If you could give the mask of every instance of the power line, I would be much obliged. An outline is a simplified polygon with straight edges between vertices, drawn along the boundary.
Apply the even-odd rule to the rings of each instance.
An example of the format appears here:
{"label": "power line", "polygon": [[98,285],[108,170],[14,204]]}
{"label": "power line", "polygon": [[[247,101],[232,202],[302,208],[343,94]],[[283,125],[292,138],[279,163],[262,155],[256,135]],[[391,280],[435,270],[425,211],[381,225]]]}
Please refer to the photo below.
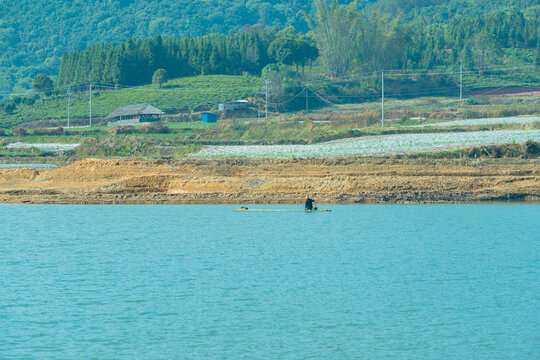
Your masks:
{"label": "power line", "polygon": [[[242,90],[246,88],[233,87],[235,88],[215,88],[203,87],[195,88],[191,87],[186,89],[179,89],[175,88],[169,89],[157,88],[153,88],[145,87],[145,85],[137,86],[118,86],[110,84],[94,84],[94,86],[110,89],[114,89],[118,88],[138,91],[151,92],[224,92],[229,91]],[[255,91],[260,89],[260,85],[248,87]]]}
{"label": "power line", "polygon": [[[316,80],[318,82],[327,82],[331,83],[348,82],[368,78],[370,74],[373,77],[381,71],[384,71],[387,76],[423,76],[446,75],[455,75],[460,74],[460,71],[441,71],[435,67],[430,69],[416,69],[412,70],[392,69],[385,69],[378,71],[365,72],[348,76],[333,78],[321,78]],[[92,83],[95,88],[98,87],[113,89],[131,89],[143,91],[161,91],[165,92],[172,91],[177,92],[188,91],[201,91],[208,90],[207,86],[203,88],[175,89],[167,89],[159,88],[159,89],[143,87],[148,85],[129,85],[107,84]],[[467,71],[463,71],[463,74],[473,74],[481,71],[484,74],[481,76],[486,76],[486,73],[504,71],[511,71],[536,69],[536,65],[526,65],[524,66],[515,66],[495,67],[487,69],[475,68],[471,68]],[[56,90],[60,91],[69,88],[73,89],[74,85],[65,85],[67,86],[45,88],[43,91],[52,91]],[[0,95],[22,95],[31,94],[33,90],[27,90],[29,91],[16,93],[0,93]],[[230,91],[239,89],[235,87],[233,88],[223,88],[215,89],[218,91]],[[90,83],[85,83],[74,86],[80,88],[86,88]],[[315,81],[312,81],[307,84],[315,85]]]}
{"label": "power line", "polygon": [[314,94],[323,101],[329,104],[335,105],[339,105],[335,103],[334,103],[327,99],[326,99],[310,88],[309,88],[312,93]]}
{"label": "power line", "polygon": [[267,119],[268,115],[268,85],[270,82],[270,80],[266,79],[265,80],[265,96],[266,100],[265,111],[265,116]]}
{"label": "power line", "polygon": [[462,82],[463,74],[463,65],[461,62],[460,67],[460,101],[462,101],[463,84]]}
{"label": "power line", "polygon": [[291,98],[285,101],[281,102],[270,102],[270,104],[275,106],[279,105],[283,105],[291,102],[303,94],[304,94],[304,91],[302,90],[296,94]]}
{"label": "power line", "polygon": [[[266,91],[266,114],[268,105],[282,105],[290,103],[303,94],[306,98],[306,113],[308,108],[309,97],[318,98],[329,104],[338,105],[313,90],[313,87],[322,87],[333,84],[359,82],[363,80],[376,79],[376,72],[367,72],[346,77],[336,78],[314,78],[302,84],[291,84],[280,87],[283,89],[304,88],[286,100],[278,102],[271,102],[268,98],[268,83],[264,84]],[[127,89],[140,92],[199,93],[219,95],[232,91],[237,91],[241,94],[252,93],[254,97],[261,94],[261,85],[242,87],[217,88],[207,87],[172,88],[166,89],[143,86],[133,86],[110,84],[88,84],[90,89],[90,121],[92,121],[92,92],[98,90]],[[459,71],[441,72],[436,69],[417,69],[412,72],[404,72],[400,70],[385,70],[383,75],[387,78],[409,76],[438,76],[442,75],[452,77],[459,74],[459,99],[463,101],[463,76],[477,73],[482,69],[464,71],[461,64]],[[535,66],[508,66],[506,67],[496,67],[482,70],[482,77],[494,78],[503,76],[507,73],[535,69]],[[389,96],[401,98],[422,95],[440,95],[449,94],[456,91],[456,87],[447,87],[429,91],[400,93],[393,94]],[[358,93],[349,95],[332,95],[333,99],[357,98],[366,100],[379,97],[379,95]],[[511,84],[487,91],[488,94],[507,87],[518,86],[525,88],[537,88],[530,85],[519,85],[517,80],[515,85]],[[29,95],[34,93],[30,90],[24,93],[0,93],[0,95]],[[44,89],[42,91],[60,91],[61,87]],[[214,101],[206,101],[195,107],[211,104]],[[82,89],[86,86],[82,84],[74,87],[75,90]],[[310,96],[308,91],[311,91],[314,96]],[[69,97],[68,102],[72,101]]]}
{"label": "power line", "polygon": [[67,93],[68,97],[68,113],[67,126],[69,129],[70,125],[70,113],[71,97],[73,94],[74,93],[70,90],[69,89]]}

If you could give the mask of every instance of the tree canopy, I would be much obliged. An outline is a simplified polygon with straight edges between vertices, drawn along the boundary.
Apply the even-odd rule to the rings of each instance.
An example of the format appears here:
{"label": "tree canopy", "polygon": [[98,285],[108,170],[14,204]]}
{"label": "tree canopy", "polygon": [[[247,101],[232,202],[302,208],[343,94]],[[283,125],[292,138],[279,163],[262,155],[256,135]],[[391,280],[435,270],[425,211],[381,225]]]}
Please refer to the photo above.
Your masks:
{"label": "tree canopy", "polygon": [[[445,24],[430,23],[423,18],[407,23],[401,13],[393,17],[381,13],[362,10],[356,2],[345,6],[335,1],[329,2],[317,0],[317,15],[313,26],[317,39],[322,62],[330,76],[337,77],[346,76],[355,71],[379,71],[385,69],[427,69],[437,67],[446,67],[455,68],[458,63],[463,62],[470,68],[484,69],[489,65],[497,64],[503,61],[523,63],[527,61],[526,53],[537,47],[540,28],[540,7],[532,7],[527,10],[500,10],[476,16],[465,17],[455,16]],[[517,49],[516,54],[522,54],[522,58],[505,58],[504,49]]]}
{"label": "tree canopy", "polygon": [[97,44],[85,50],[71,52],[64,54],[57,81],[59,87],[63,88],[90,83],[110,85],[138,85],[151,83],[154,73],[159,69],[165,70],[170,78],[207,74],[221,74],[240,75],[244,73],[258,74],[270,61],[267,51],[269,44],[274,38],[276,31],[271,29],[251,28],[239,34],[223,35],[217,34],[199,37],[168,38],[164,39],[159,35],[149,39],[137,40],[130,39],[123,43],[112,45]]}
{"label": "tree canopy", "polygon": [[166,70],[161,68],[162,69],[157,69],[154,73],[152,77],[152,83],[160,86],[161,87],[165,81],[166,82],[168,79],[168,74]]}
{"label": "tree canopy", "polygon": [[32,82],[32,88],[43,97],[44,94],[47,94],[53,91],[53,83],[51,79],[45,74],[37,74],[34,78]]}
{"label": "tree canopy", "polygon": [[277,34],[275,39],[270,44],[268,50],[268,54],[276,63],[296,66],[297,72],[299,66],[305,67],[306,63],[311,60],[315,60],[318,56],[319,52],[314,39],[309,36],[301,34],[297,34],[294,28],[287,28]]}

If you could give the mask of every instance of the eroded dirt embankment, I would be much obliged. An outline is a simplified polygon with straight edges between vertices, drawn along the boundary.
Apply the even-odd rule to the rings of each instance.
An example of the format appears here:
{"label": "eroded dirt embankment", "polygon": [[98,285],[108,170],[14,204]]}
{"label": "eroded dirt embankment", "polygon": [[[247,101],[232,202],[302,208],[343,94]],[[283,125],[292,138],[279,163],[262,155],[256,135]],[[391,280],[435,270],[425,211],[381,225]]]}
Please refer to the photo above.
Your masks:
{"label": "eroded dirt embankment", "polygon": [[56,170],[12,169],[0,169],[0,203],[78,204],[229,204],[282,203],[301,204],[307,195],[321,203],[402,202],[416,202],[420,203],[445,202],[494,201],[500,200],[540,201],[540,161],[536,159],[522,160],[496,159],[463,160],[389,159],[373,159],[255,160],[247,159],[164,161],[126,161],[86,159]]}

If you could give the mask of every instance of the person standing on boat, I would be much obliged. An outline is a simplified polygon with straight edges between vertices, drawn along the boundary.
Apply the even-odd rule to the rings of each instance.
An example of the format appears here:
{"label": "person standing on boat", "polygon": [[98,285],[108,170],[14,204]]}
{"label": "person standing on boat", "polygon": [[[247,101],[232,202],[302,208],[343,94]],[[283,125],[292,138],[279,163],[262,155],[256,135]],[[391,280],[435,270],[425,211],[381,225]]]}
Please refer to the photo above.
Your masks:
{"label": "person standing on boat", "polygon": [[305,210],[313,210],[313,203],[315,203],[315,200],[312,199],[308,197],[306,200],[305,205]]}

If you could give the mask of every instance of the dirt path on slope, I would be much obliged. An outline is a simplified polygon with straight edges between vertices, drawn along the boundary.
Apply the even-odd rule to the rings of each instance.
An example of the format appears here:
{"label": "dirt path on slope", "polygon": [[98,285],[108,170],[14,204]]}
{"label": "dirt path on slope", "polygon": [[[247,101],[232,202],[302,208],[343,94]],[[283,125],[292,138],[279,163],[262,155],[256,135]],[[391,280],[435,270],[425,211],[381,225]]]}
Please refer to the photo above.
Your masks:
{"label": "dirt path on slope", "polygon": [[435,203],[489,201],[540,201],[540,161],[536,159],[451,159],[437,160],[415,159],[314,159],[308,160],[282,159],[241,159],[166,161],[138,161],[86,159],[62,168],[52,170],[30,169],[0,169],[0,203],[63,204],[276,204],[281,203],[302,204],[306,196],[311,196],[321,203]]}

